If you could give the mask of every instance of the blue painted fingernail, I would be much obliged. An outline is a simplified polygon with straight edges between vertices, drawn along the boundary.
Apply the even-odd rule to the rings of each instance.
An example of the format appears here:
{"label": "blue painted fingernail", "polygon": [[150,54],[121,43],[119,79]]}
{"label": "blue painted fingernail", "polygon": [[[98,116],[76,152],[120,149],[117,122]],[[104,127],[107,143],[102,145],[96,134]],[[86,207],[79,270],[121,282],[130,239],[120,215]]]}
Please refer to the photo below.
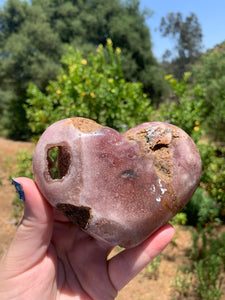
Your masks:
{"label": "blue painted fingernail", "polygon": [[19,198],[24,201],[25,201],[25,197],[22,185],[15,180],[15,178],[12,179],[12,184],[15,186],[16,190],[16,192],[19,194]]}

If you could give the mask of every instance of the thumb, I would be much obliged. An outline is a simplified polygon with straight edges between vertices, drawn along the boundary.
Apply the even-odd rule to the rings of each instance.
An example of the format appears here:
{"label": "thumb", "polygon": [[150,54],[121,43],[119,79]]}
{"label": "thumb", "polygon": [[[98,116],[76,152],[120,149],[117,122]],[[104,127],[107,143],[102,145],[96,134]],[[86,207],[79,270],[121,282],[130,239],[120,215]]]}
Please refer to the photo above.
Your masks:
{"label": "thumb", "polygon": [[7,254],[7,257],[11,259],[11,263],[13,264],[13,262],[17,264],[18,268],[26,269],[30,267],[35,264],[43,258],[47,251],[50,243],[52,234],[53,226],[53,211],[50,205],[46,201],[41,194],[36,185],[34,181],[30,179],[21,177],[13,179],[13,183],[20,195],[25,198],[24,205],[24,215],[22,220],[16,232]]}

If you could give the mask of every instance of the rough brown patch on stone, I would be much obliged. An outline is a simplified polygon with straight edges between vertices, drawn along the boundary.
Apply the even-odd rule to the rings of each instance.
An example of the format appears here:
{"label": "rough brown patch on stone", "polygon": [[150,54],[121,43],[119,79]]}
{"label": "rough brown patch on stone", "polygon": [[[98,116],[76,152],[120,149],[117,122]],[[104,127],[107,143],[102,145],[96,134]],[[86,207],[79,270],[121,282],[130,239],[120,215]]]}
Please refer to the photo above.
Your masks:
{"label": "rough brown patch on stone", "polygon": [[83,133],[88,134],[95,132],[97,130],[102,127],[102,126],[95,122],[95,121],[88,119],[82,118],[76,117],[78,118],[71,118],[72,123],[75,128]]}
{"label": "rough brown patch on stone", "polygon": [[166,192],[168,192],[170,196],[169,201],[167,197],[167,199],[163,199],[162,202],[163,208],[164,206],[167,210],[172,212],[173,216],[178,212],[176,211],[180,211],[182,208],[179,204],[179,202],[171,186],[168,185],[167,187],[168,191]]}
{"label": "rough brown patch on stone", "polygon": [[90,207],[82,206],[77,206],[70,204],[58,203],[56,206],[56,208],[64,214],[69,220],[71,222],[76,224],[81,228],[86,230],[88,227],[91,217],[91,209]]}
{"label": "rough brown patch on stone", "polygon": [[59,145],[58,162],[58,168],[59,178],[60,178],[64,177],[67,173],[69,169],[71,162],[71,155],[69,150],[65,147],[60,147]]}
{"label": "rough brown patch on stone", "polygon": [[172,168],[173,166],[171,162],[172,156],[172,155],[168,147],[162,146],[157,150],[153,150],[151,154],[152,154],[154,164],[157,174],[163,181],[167,182],[167,183],[171,181],[172,175]]}
{"label": "rough brown patch on stone", "polygon": [[159,125],[152,128],[147,127],[135,132],[130,131],[126,138],[130,141],[138,142],[142,150],[144,150],[148,157],[152,160],[158,176],[167,183],[171,181],[172,173],[172,165],[171,161],[172,155],[170,151],[170,147],[172,142],[173,137],[173,133],[171,129],[163,127]]}

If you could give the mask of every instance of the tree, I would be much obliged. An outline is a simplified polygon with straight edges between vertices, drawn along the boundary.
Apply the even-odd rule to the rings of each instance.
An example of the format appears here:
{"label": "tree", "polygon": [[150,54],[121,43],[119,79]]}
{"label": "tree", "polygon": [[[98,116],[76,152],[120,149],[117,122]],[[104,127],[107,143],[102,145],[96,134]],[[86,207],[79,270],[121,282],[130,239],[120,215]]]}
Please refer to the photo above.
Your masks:
{"label": "tree", "polygon": [[0,106],[0,113],[4,109],[4,125],[9,129],[10,137],[27,139],[29,132],[25,130],[27,122],[21,105],[25,102],[27,86],[32,81],[43,93],[50,80],[56,79],[60,66],[60,59],[65,52],[65,47],[68,43],[77,49],[82,50],[86,56],[100,44],[105,45],[107,38],[111,38],[115,48],[120,47],[123,54],[122,61],[123,71],[126,79],[130,81],[141,81],[144,85],[144,90],[155,102],[160,101],[165,85],[163,78],[163,73],[151,51],[151,39],[149,30],[145,23],[146,13],[139,11],[139,1],[133,0],[126,1],[96,0],[89,1],[85,0],[34,0],[30,2],[15,0],[8,0],[0,14],[0,94],[4,100]]}
{"label": "tree", "polygon": [[177,55],[173,56],[171,63],[168,63],[168,59],[172,56],[171,52],[167,50],[164,56],[164,64],[177,78],[181,79],[184,73],[189,70],[190,65],[196,61],[199,57],[201,53],[202,45],[202,30],[197,17],[194,13],[192,13],[184,19],[180,12],[176,13],[176,14],[172,12],[165,17],[161,18],[160,31],[163,37],[171,36],[176,42],[175,48]]}
{"label": "tree", "polygon": [[135,0],[129,0],[125,1],[117,0],[113,1],[109,0],[94,0],[90,1],[82,0],[78,1],[64,0],[51,0],[43,1],[33,0],[33,3],[39,3],[47,13],[49,17],[51,25],[55,32],[58,32],[61,40],[65,43],[69,44],[87,53],[93,50],[101,43],[105,47],[107,38],[112,39],[115,48],[118,47],[122,50],[123,55],[122,60],[123,71],[126,79],[130,81],[143,82],[145,92],[150,96],[154,103],[159,103],[166,88],[163,78],[163,68],[160,67],[152,53],[152,49],[151,37],[149,29],[144,22],[150,13],[146,11],[142,12],[139,8],[139,1]]}
{"label": "tree", "polygon": [[25,113],[22,106],[25,100],[26,89],[31,81],[35,82],[43,91],[49,80],[54,79],[58,72],[60,66],[59,61],[63,51],[63,47],[57,34],[52,30],[45,14],[41,8],[37,6],[31,6],[26,2],[21,2],[17,0],[9,0],[5,5],[4,11],[0,11],[0,93],[3,100],[0,106],[0,114],[4,109],[3,119],[5,128],[8,128],[10,137],[18,139],[26,139],[30,133],[26,125],[25,117]]}
{"label": "tree", "polygon": [[128,80],[133,80],[138,81],[140,77],[139,73],[146,69],[150,65],[157,65],[156,61],[151,50],[152,45],[149,29],[145,24],[145,20],[148,14],[139,10],[139,1],[134,0],[124,1],[117,0],[113,1],[107,0],[79,1],[69,1],[50,0],[41,2],[44,9],[48,12],[52,26],[56,32],[59,32],[60,37],[63,42],[71,44],[77,48],[78,46],[84,50],[92,50],[89,45],[93,45],[96,47],[100,44],[105,45],[107,38],[111,38],[115,47],[120,47],[124,56],[124,60],[123,64],[125,75]]}

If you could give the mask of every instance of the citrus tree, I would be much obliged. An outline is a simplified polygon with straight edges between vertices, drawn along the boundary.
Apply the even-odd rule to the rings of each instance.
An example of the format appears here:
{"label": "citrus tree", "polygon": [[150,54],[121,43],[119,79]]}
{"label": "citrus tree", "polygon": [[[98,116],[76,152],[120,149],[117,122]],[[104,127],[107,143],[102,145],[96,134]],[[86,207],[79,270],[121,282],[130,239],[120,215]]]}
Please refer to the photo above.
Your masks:
{"label": "citrus tree", "polygon": [[107,44],[105,48],[101,45],[97,48],[96,53],[90,53],[86,60],[83,56],[81,52],[69,47],[67,54],[62,59],[63,67],[56,81],[53,81],[47,86],[46,93],[41,92],[39,88],[33,84],[30,85],[27,92],[28,98],[25,108],[30,128],[35,136],[39,135],[52,123],[58,120],[70,117],[84,117],[92,119],[103,125],[107,125],[120,131],[123,131],[140,123],[150,120],[152,109],[150,101],[143,92],[141,84],[128,82],[124,79],[121,64],[121,52],[120,48],[113,49],[112,41],[108,39]]}

